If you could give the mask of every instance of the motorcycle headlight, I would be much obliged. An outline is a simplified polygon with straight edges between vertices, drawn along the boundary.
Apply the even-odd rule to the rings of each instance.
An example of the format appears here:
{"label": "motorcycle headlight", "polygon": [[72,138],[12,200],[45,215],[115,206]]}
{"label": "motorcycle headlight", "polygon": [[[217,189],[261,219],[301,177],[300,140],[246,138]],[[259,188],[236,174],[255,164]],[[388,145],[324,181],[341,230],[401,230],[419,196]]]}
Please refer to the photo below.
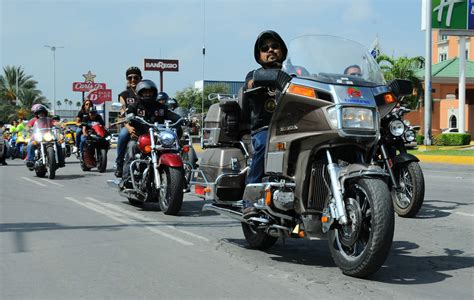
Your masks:
{"label": "motorcycle headlight", "polygon": [[403,120],[404,123],[407,127],[411,125],[410,121],[406,120]]}
{"label": "motorcycle headlight", "polygon": [[411,142],[415,140],[416,139],[416,135],[414,131],[412,130],[407,130],[405,133],[405,139],[407,142]]}
{"label": "motorcycle headlight", "polygon": [[50,133],[52,132],[46,132],[43,136],[44,141],[49,142],[53,140],[53,134]]}
{"label": "motorcycle headlight", "polygon": [[375,124],[372,110],[367,108],[351,107],[342,107],[342,127],[350,129],[375,129]]}
{"label": "motorcycle headlight", "polygon": [[330,121],[332,126],[336,128],[338,127],[337,112],[337,111],[336,107],[332,107],[327,110],[328,114],[329,120]]}
{"label": "motorcycle headlight", "polygon": [[158,138],[161,144],[165,147],[169,147],[173,146],[176,140],[176,136],[173,132],[169,131],[163,131],[159,133]]}
{"label": "motorcycle headlight", "polygon": [[41,132],[38,130],[34,132],[34,140],[37,142],[41,142],[43,140],[43,136]]}
{"label": "motorcycle headlight", "polygon": [[110,141],[111,140],[111,136],[107,136],[105,139],[105,140]]}
{"label": "motorcycle headlight", "polygon": [[389,129],[391,134],[396,137],[402,136],[403,132],[404,134],[405,127],[404,123],[400,120],[397,119],[392,121],[389,124]]}

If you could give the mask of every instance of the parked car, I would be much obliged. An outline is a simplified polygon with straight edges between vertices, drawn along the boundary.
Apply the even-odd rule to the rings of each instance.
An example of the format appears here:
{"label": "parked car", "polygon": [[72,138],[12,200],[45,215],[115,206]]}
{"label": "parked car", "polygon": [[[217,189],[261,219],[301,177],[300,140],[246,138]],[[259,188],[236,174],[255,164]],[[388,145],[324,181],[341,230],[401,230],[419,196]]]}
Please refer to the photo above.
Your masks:
{"label": "parked car", "polygon": [[442,129],[442,133],[458,133],[459,131],[459,129],[457,128],[448,128],[443,130]]}

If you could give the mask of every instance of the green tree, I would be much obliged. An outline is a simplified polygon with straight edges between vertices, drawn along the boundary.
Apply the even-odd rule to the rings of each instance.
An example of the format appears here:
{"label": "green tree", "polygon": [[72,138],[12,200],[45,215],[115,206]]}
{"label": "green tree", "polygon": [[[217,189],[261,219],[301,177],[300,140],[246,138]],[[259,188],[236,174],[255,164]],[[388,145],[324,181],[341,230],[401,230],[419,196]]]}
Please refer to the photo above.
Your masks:
{"label": "green tree", "polygon": [[381,68],[385,78],[388,81],[395,79],[405,79],[409,80],[413,83],[414,91],[413,95],[405,97],[404,101],[408,106],[410,108],[415,109],[418,107],[419,101],[423,94],[423,89],[421,80],[415,75],[416,71],[424,66],[424,58],[420,56],[414,57],[407,57],[405,56],[397,58],[393,58],[383,54],[376,57],[377,62]]}
{"label": "green tree", "polygon": [[[47,102],[46,98],[42,96],[42,92],[36,89],[37,81],[33,80],[31,75],[26,75],[24,71],[21,67],[7,66],[3,68],[4,74],[0,76],[0,118],[9,121],[20,116],[27,119],[31,114],[30,110],[32,105],[37,103],[46,104]],[[18,89],[17,86],[17,77],[18,79]],[[18,99],[18,104],[16,101]]]}
{"label": "green tree", "polygon": [[[194,107],[198,113],[201,113],[202,107],[202,100],[203,94],[201,90],[190,86],[180,91],[177,91],[175,97],[181,107],[182,106],[188,108]],[[204,110],[207,111],[212,104],[216,102],[208,99],[209,94],[215,94],[213,93],[224,94],[228,94],[231,90],[223,84],[212,84],[214,85],[209,85],[204,88]]]}

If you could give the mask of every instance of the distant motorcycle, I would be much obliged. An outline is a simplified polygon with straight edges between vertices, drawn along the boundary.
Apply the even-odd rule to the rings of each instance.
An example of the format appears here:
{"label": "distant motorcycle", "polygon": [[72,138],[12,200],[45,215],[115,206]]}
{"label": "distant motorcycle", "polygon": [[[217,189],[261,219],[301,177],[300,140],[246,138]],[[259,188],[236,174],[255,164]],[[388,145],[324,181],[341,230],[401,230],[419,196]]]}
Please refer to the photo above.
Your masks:
{"label": "distant motorcycle", "polygon": [[92,122],[90,126],[84,147],[83,154],[82,152],[83,157],[80,163],[82,171],[89,171],[93,168],[97,167],[100,173],[106,172],[107,160],[107,155],[110,145],[111,136],[104,126],[98,122]]}
{"label": "distant motorcycle", "polygon": [[176,215],[181,208],[183,200],[184,172],[183,165],[183,161],[180,155],[180,146],[177,135],[173,127],[179,126],[183,120],[181,119],[171,125],[168,121],[163,124],[152,124],[140,117],[129,114],[126,121],[134,120],[143,124],[149,127],[149,132],[141,135],[138,138],[137,147],[139,151],[130,165],[130,177],[120,184],[120,180],[108,180],[110,186],[118,186],[120,195],[127,198],[132,205],[137,205],[146,202],[158,202],[163,213],[170,215]]}
{"label": "distant motorcycle", "polygon": [[[381,123],[380,127],[381,137],[379,141],[375,159],[376,162],[387,170],[390,176],[389,186],[394,207],[395,212],[402,217],[415,217],[422,205],[424,200],[425,186],[423,173],[419,164],[419,159],[414,155],[407,153],[406,144],[413,142],[416,138],[415,131],[411,129],[406,121],[401,117],[410,110],[402,106],[387,110],[380,109],[381,115]],[[393,106],[399,102],[394,98]]]}
{"label": "distant motorcycle", "polygon": [[58,151],[61,151],[58,141],[59,130],[53,125],[54,120],[48,117],[44,117],[36,120],[36,121],[33,127],[33,134],[34,144],[36,145],[34,161],[34,168],[35,172],[38,177],[45,177],[46,173],[48,173],[48,179],[55,179],[56,171],[58,169],[59,161]]}

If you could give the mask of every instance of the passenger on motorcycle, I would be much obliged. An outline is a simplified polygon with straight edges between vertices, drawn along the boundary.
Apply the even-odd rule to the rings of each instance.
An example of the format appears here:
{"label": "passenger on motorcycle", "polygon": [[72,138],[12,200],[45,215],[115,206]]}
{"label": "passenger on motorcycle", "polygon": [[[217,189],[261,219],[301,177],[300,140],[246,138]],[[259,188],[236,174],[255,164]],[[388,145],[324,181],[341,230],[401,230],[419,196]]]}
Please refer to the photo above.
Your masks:
{"label": "passenger on motorcycle", "polygon": [[96,107],[92,106],[89,110],[89,111],[88,115],[83,118],[82,123],[82,133],[80,145],[80,151],[82,156],[83,154],[84,146],[87,140],[88,132],[89,129],[91,129],[91,125],[93,122],[97,122],[104,126],[105,126],[105,123],[102,117],[97,111]]}
{"label": "passenger on motorcycle", "polygon": [[[32,106],[31,110],[35,116],[35,117],[28,121],[26,128],[28,130],[33,127],[36,122],[39,118],[44,118],[48,117],[48,110],[44,105],[40,104],[36,104]],[[27,161],[26,166],[32,171],[34,166],[35,152],[36,147],[32,138],[28,143],[27,150]],[[64,158],[62,154],[62,151],[58,151],[58,160],[59,158],[58,166],[60,168],[65,166]],[[58,122],[54,120],[53,124],[58,124]]]}
{"label": "passenger on motorcycle", "polygon": [[161,104],[166,105],[168,100],[170,99],[167,93],[165,92],[159,92],[157,97],[157,101]]}
{"label": "passenger on motorcycle", "polygon": [[178,107],[179,107],[179,105],[176,99],[172,98],[170,98],[166,103],[166,104],[168,108],[169,109],[173,111]]}
{"label": "passenger on motorcycle", "polygon": [[[158,122],[158,123],[163,124],[165,120],[169,120],[174,123],[180,119],[180,116],[167,109],[166,105],[158,102],[157,97],[158,93],[157,88],[154,82],[150,80],[142,80],[137,85],[136,90],[139,100],[138,102],[128,105],[127,110],[127,114],[133,114],[136,116],[144,118],[147,122],[152,123]],[[130,165],[134,157],[138,150],[136,146],[137,144],[137,140],[140,135],[148,132],[148,127],[134,120],[131,120],[129,126],[134,128],[134,132],[131,132],[131,138],[128,143],[127,150],[125,157],[125,162],[123,168],[123,183],[130,175]]]}
{"label": "passenger on motorcycle", "polygon": [[[246,179],[247,184],[260,182],[264,173],[264,159],[268,129],[271,118],[276,106],[276,93],[271,91],[267,91],[256,94],[248,95],[244,96],[242,109],[246,115],[246,120],[251,124],[251,140],[254,151],[249,173]],[[287,48],[283,40],[278,33],[269,30],[260,33],[255,43],[254,50],[254,56],[256,61],[265,69],[281,69],[282,63],[285,59],[287,55]],[[247,74],[245,81],[244,91],[254,88],[253,83],[253,77],[254,69]]]}
{"label": "passenger on motorcycle", "polygon": [[[131,66],[126,71],[127,89],[119,94],[119,101],[122,105],[121,114],[122,118],[125,115],[128,105],[138,102],[138,97],[136,91],[137,84],[139,83],[142,78],[141,71],[138,67]],[[117,144],[117,151],[116,166],[115,177],[122,177],[123,164],[128,142],[129,142],[131,134],[135,132],[134,127],[129,124],[125,124],[121,129],[118,137]]]}
{"label": "passenger on motorcycle", "polygon": [[88,100],[84,101],[79,112],[78,113],[76,117],[76,122],[78,126],[76,130],[76,151],[79,151],[82,133],[82,128],[81,123],[82,125],[83,120],[88,114],[89,109],[93,106],[92,101]]}

